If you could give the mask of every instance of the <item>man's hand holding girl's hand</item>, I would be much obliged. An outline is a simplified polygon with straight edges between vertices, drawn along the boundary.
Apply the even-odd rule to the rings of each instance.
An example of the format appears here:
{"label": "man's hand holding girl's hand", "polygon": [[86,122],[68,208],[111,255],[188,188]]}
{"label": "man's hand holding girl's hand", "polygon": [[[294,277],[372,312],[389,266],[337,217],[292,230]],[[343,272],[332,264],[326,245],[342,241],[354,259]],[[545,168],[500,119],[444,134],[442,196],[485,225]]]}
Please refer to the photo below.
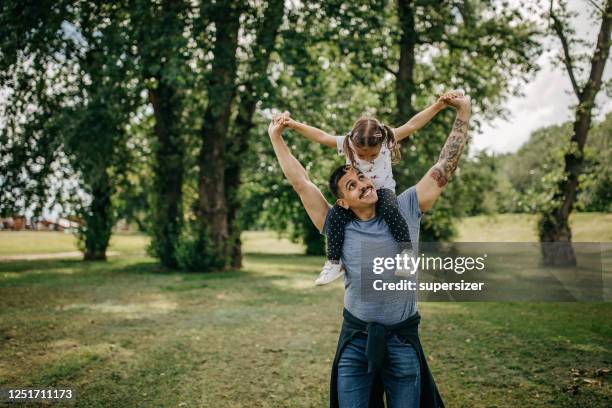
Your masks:
{"label": "man's hand holding girl's hand", "polygon": [[279,115],[274,115],[269,125],[268,129],[268,133],[271,138],[275,137],[277,138],[282,137],[282,133],[286,126],[284,123],[285,121],[285,113],[288,115],[288,112],[285,112]]}
{"label": "man's hand holding girl's hand", "polygon": [[288,111],[284,111],[280,116],[283,124],[284,126],[289,128],[293,128],[294,124],[297,123],[297,122],[293,120],[290,116],[290,114]]}
{"label": "man's hand holding girl's hand", "polygon": [[453,98],[448,102],[450,106],[453,106],[458,112],[470,114],[471,112],[471,100],[469,96],[470,95],[464,95],[457,97]]}
{"label": "man's hand holding girl's hand", "polygon": [[444,107],[451,106],[455,106],[451,103],[455,98],[460,98],[464,96],[464,91],[461,89],[457,89],[449,91],[448,91],[438,96],[438,98],[437,103],[445,105],[444,106]]}

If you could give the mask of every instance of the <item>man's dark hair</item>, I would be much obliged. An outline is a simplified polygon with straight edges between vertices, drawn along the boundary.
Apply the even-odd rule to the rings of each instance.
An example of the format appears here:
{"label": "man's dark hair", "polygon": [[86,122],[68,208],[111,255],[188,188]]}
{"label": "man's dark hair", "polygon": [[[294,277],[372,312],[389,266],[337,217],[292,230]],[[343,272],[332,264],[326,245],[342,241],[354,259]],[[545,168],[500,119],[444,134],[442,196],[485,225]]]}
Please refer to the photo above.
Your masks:
{"label": "man's dark hair", "polygon": [[360,171],[349,164],[345,164],[340,166],[333,171],[329,179],[329,188],[331,192],[335,198],[341,198],[341,193],[338,184],[341,178],[349,171],[353,169],[358,172]]}

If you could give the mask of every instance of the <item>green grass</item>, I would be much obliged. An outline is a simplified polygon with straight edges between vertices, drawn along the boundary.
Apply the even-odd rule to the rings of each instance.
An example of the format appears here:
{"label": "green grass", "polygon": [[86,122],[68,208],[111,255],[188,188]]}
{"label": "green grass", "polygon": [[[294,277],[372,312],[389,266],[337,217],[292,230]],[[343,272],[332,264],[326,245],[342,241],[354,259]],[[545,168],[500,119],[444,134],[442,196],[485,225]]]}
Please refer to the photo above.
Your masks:
{"label": "green grass", "polygon": [[[41,231],[0,231],[0,256],[7,256],[41,254],[53,254],[78,251],[75,235],[61,232]],[[279,237],[276,233],[265,231],[248,231],[242,234],[243,246],[247,252],[254,253],[303,254],[303,245],[292,243],[288,239]],[[138,233],[121,233],[112,234],[109,250],[119,254],[143,254],[150,239],[145,235]]]}
{"label": "green grass", "polygon": [[[537,216],[526,214],[497,214],[490,216],[482,216],[470,217],[462,219],[458,227],[459,232],[456,240],[460,242],[538,242],[537,227]],[[572,228],[573,242],[612,242],[612,213],[573,213],[570,218],[570,224]]]}
{"label": "green grass", "polygon": [[[0,266],[0,386],[76,386],[81,407],[176,406],[184,401],[189,406],[286,407],[326,405],[328,377],[339,329],[343,289],[340,283],[319,289],[312,286],[321,258],[289,255],[247,255],[244,271],[206,274],[180,274],[163,271],[150,259],[138,256],[112,259],[106,263],[84,263],[77,261],[1,262]],[[610,348],[612,312],[611,303],[421,303],[422,338],[435,375],[448,406],[607,406],[612,391],[609,375],[597,375],[611,364]]]}
{"label": "green grass", "polygon": [[[277,241],[274,235],[258,232],[244,235],[246,251],[244,270],[221,273],[196,274],[168,272],[143,254],[144,236],[125,236],[114,245],[119,254],[105,262],[86,263],[76,260],[3,261],[0,269],[0,387],[71,386],[77,389],[80,407],[212,407],[310,407],[327,405],[329,376],[341,319],[343,288],[340,282],[319,289],[312,285],[323,259],[297,255],[301,248],[286,241]],[[448,407],[610,407],[612,396],[610,369],[612,365],[612,303],[423,303],[419,305],[422,316],[421,337],[433,372]],[[66,252],[64,244],[44,242],[43,237],[34,245]],[[4,248],[5,233],[0,233],[0,248]],[[19,249],[31,250],[32,239]],[[596,235],[597,228],[584,229]]]}
{"label": "green grass", "polygon": [[[498,215],[469,217],[461,220],[458,226],[458,235],[455,241],[466,242],[537,242],[536,216],[525,214],[502,214]],[[25,231],[13,232],[1,231],[0,236],[0,256],[11,255],[71,252],[77,251],[76,240],[73,235],[59,232],[39,232]],[[570,219],[573,230],[573,241],[612,242],[612,214],[594,213],[573,213]],[[291,242],[285,238],[279,238],[277,234],[264,231],[251,231],[243,233],[243,241],[247,252],[256,253],[296,254],[303,253],[303,246]],[[142,253],[149,239],[145,235],[136,233],[117,233],[112,236],[109,250],[121,254]]]}
{"label": "green grass", "polygon": [[[71,252],[78,251],[76,236],[70,233],[47,231],[0,231],[0,256],[7,255],[25,255],[38,254]],[[145,247],[148,242],[148,237],[142,234],[134,233],[116,233],[111,238],[109,250],[114,252],[125,253],[143,252]]]}

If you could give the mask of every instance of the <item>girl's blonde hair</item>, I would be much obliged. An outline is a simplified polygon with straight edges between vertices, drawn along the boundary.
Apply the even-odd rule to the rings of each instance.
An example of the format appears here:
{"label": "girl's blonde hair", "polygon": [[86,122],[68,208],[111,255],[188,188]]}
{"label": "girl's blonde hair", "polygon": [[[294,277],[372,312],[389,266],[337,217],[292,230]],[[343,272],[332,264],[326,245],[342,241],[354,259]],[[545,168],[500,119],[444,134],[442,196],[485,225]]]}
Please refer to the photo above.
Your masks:
{"label": "girl's blonde hair", "polygon": [[400,145],[396,140],[393,130],[388,126],[380,122],[376,118],[362,117],[355,122],[352,129],[344,139],[343,148],[351,164],[355,167],[355,154],[351,145],[361,148],[373,147],[385,144],[390,151],[392,163],[396,163],[401,159]]}

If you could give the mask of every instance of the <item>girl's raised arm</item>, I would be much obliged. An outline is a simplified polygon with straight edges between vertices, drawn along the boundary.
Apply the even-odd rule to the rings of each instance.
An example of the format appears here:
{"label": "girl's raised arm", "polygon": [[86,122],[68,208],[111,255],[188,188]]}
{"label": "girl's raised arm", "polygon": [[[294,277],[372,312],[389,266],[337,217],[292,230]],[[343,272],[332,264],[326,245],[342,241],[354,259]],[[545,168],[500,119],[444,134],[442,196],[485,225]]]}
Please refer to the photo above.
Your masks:
{"label": "girl's raised arm", "polygon": [[283,120],[283,125],[288,127],[296,131],[304,136],[308,139],[329,147],[336,148],[337,144],[336,139],[337,137],[329,134],[315,127],[296,121],[289,117],[289,112],[284,112],[282,116]]}
{"label": "girl's raised arm", "polygon": [[436,102],[414,116],[407,122],[398,128],[393,129],[394,131],[396,141],[400,141],[404,139],[427,124],[435,115],[448,106],[448,101],[458,97],[463,96],[464,92],[461,90],[452,90],[441,95]]}

